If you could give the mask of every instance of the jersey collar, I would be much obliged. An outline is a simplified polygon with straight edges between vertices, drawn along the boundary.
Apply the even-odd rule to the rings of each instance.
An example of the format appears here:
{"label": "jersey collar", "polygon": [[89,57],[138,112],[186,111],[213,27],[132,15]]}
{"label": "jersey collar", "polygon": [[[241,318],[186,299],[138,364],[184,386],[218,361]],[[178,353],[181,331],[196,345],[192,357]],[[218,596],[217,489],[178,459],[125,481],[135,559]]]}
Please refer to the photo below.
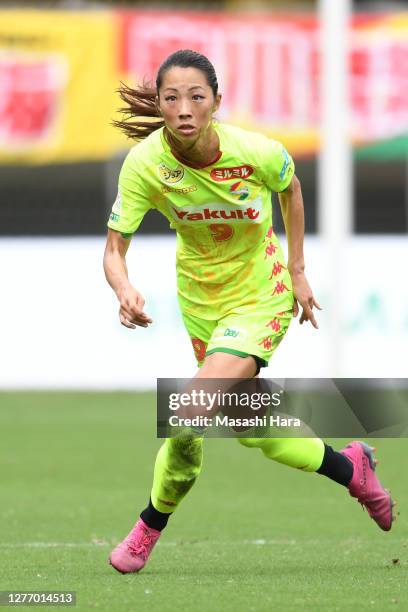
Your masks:
{"label": "jersey collar", "polygon": [[171,148],[165,137],[164,132],[164,128],[161,129],[161,137],[162,143],[166,151],[171,154],[174,158],[185,166],[190,167],[194,169],[202,169],[210,167],[217,163],[223,154],[222,149],[221,151],[222,144],[220,132],[215,121],[213,124],[219,138],[220,144],[220,150],[217,155],[215,159],[210,162],[211,163],[201,165],[197,164],[189,163],[179,157]]}

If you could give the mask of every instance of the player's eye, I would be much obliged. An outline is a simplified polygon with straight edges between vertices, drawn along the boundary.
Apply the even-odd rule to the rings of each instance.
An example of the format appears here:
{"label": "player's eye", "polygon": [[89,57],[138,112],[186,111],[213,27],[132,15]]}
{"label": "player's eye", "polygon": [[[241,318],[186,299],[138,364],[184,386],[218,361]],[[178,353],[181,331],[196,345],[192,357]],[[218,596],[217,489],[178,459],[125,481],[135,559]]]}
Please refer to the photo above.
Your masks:
{"label": "player's eye", "polygon": [[172,95],[167,96],[165,97],[165,101],[174,101],[176,100],[176,96]]}
{"label": "player's eye", "polygon": [[193,100],[203,100],[204,98],[205,97],[199,94],[194,94],[192,97]]}

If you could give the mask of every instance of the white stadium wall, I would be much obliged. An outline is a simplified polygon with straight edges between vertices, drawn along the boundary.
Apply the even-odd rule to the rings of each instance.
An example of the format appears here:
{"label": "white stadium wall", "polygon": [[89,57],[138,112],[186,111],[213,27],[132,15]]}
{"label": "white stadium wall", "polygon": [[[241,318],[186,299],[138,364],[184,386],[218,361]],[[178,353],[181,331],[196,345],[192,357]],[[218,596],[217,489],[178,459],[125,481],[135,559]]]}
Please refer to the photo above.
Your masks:
{"label": "white stadium wall", "polygon": [[[0,258],[2,274],[2,298],[0,302],[0,326],[1,350],[0,388],[154,389],[156,377],[189,377],[195,370],[193,352],[177,308],[174,262],[175,240],[171,237],[136,237],[131,245],[128,258],[131,280],[146,297],[146,310],[155,322],[149,329],[128,330],[119,324],[116,298],[106,283],[102,268],[103,238],[0,239]],[[315,331],[310,325],[300,326],[295,320],[264,375],[276,378],[295,377],[407,377],[408,315],[408,289],[402,264],[408,260],[408,245],[405,238],[360,238],[352,237],[344,253],[344,264],[337,288],[342,294],[343,315],[340,346],[333,346],[328,325],[330,304],[340,296],[328,294],[330,270],[326,270],[323,244],[315,237],[306,240],[307,273],[315,294],[324,309],[318,316],[320,329]]]}

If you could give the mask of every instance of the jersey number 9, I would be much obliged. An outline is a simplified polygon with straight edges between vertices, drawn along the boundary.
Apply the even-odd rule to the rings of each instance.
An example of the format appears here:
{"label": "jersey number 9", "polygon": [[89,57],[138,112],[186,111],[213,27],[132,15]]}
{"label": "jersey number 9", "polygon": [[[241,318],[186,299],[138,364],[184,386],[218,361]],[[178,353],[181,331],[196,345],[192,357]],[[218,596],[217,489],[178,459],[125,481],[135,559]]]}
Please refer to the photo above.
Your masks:
{"label": "jersey number 9", "polygon": [[230,225],[226,224],[210,224],[209,227],[212,236],[215,241],[218,242],[229,240],[233,236],[234,230]]}

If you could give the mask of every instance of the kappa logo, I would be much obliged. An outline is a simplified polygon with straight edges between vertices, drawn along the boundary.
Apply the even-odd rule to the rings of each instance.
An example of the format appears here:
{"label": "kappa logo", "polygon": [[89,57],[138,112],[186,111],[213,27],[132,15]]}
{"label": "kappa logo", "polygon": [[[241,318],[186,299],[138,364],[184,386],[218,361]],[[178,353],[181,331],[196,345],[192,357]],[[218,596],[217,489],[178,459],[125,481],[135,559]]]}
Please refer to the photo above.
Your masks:
{"label": "kappa logo", "polygon": [[231,167],[215,168],[211,171],[210,175],[213,180],[218,182],[223,181],[234,179],[245,179],[252,175],[254,170],[250,165],[245,164],[241,166]]}
{"label": "kappa logo", "polygon": [[226,221],[240,221],[257,223],[261,223],[261,210],[262,202],[260,198],[251,201],[251,206],[246,207],[236,204],[232,204],[225,206],[216,203],[212,204],[192,206],[193,205],[176,208],[173,205],[170,209],[175,220],[183,222],[189,222],[200,221],[212,223],[218,221],[222,222]]}
{"label": "kappa logo", "polygon": [[181,166],[177,166],[174,170],[170,168],[163,163],[161,163],[158,167],[159,178],[168,184],[172,184],[177,183],[182,180],[184,174],[184,170]]}

